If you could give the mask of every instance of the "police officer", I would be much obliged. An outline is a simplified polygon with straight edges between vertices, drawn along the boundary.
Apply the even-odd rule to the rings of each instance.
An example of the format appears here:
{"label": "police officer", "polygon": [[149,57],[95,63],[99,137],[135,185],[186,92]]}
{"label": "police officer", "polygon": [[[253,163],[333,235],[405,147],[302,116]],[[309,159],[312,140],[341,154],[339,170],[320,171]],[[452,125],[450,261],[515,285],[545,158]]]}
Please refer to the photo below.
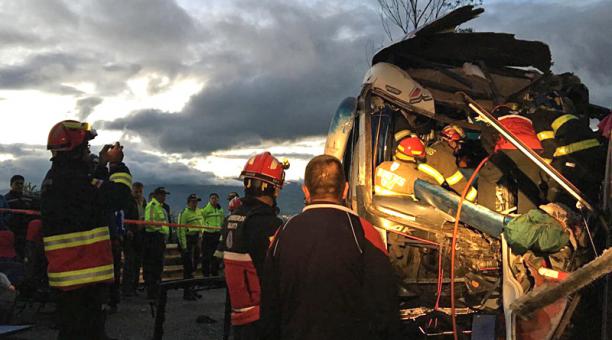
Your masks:
{"label": "police officer", "polygon": [[[166,245],[166,239],[169,234],[169,226],[161,224],[161,226],[155,225],[147,225],[145,228],[144,245],[143,266],[143,273],[148,299],[153,299],[157,298],[159,291],[159,285],[161,281],[161,276],[163,272],[164,260],[164,253]],[[163,205],[166,199],[166,195],[171,194],[162,187],[158,187],[153,192],[153,196],[147,205],[145,211],[145,221],[168,223],[169,219],[167,212]]]}
{"label": "police officer", "polygon": [[264,260],[272,237],[283,221],[276,215],[275,203],[284,182],[285,171],[290,165],[286,162],[280,162],[268,152],[264,152],[251,157],[246,164],[240,178],[244,180],[245,195],[240,206],[227,218],[222,228],[224,252],[225,275],[231,303],[231,320],[234,327],[234,339],[238,340],[253,339],[259,339],[260,300],[261,280]]}
{"label": "police officer", "polygon": [[[195,272],[199,257],[200,252],[198,246],[200,240],[201,228],[178,228],[177,232],[183,265],[183,278],[188,279],[193,278],[193,273]],[[187,196],[187,206],[180,212],[178,219],[178,223],[199,226],[205,225],[202,215],[198,210],[198,203],[202,200],[194,193]],[[196,295],[194,291],[189,288],[184,288],[183,299],[188,300],[196,300]]]}
{"label": "police officer", "polygon": [[42,229],[45,254],[48,260],[48,272],[49,284],[60,291],[57,306],[59,332],[58,339],[107,339],[105,332],[105,312],[102,305],[108,300],[109,284],[113,282],[113,261],[108,224],[108,218],[113,211],[120,210],[128,206],[130,199],[131,176],[126,166],[122,163],[123,157],[122,147],[117,142],[114,146],[106,145],[100,153],[100,163],[92,174],[89,163],[90,157],[88,141],[96,137],[96,133],[89,124],[70,120],[66,120],[55,125],[50,131],[47,146],[52,153],[52,165],[42,184],[41,209]]}

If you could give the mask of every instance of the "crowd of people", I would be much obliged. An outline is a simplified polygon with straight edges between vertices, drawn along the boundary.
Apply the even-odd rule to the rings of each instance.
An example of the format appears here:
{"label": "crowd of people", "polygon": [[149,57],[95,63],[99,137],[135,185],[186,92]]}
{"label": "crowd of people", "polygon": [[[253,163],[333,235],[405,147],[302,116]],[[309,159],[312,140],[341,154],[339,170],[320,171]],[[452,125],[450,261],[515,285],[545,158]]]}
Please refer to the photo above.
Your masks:
{"label": "crowd of people", "polygon": [[[315,157],[306,168],[304,191],[308,209],[285,223],[278,215],[277,200],[283,186],[288,162],[282,162],[267,152],[254,156],[247,162],[241,175],[244,185],[244,196],[234,192],[228,195],[228,215],[221,206],[218,193],[210,193],[206,206],[199,208],[201,198],[194,194],[188,195],[185,206],[172,225],[166,197],[170,194],[164,187],[156,187],[146,201],[142,182],[133,182],[129,169],[123,162],[123,150],[119,143],[104,146],[96,158],[89,153],[89,142],[97,133],[86,123],[65,120],[52,127],[48,142],[52,164],[42,184],[40,198],[23,195],[24,177],[13,176],[7,203],[0,199],[3,208],[20,209],[1,213],[0,248],[0,283],[4,290],[29,294],[53,291],[59,339],[108,339],[105,328],[106,315],[115,312],[121,296],[137,295],[141,267],[147,298],[154,299],[158,296],[164,262],[164,254],[171,227],[175,229],[182,260],[184,278],[192,278],[199,264],[204,277],[219,275],[222,266],[231,304],[231,319],[235,339],[262,339],[291,338],[295,333],[311,339],[335,338],[352,333],[356,339],[391,339],[398,330],[399,317],[393,277],[382,239],[370,224],[342,205],[348,189],[340,161],[330,156]],[[182,298],[195,301],[198,293],[187,287]]]}

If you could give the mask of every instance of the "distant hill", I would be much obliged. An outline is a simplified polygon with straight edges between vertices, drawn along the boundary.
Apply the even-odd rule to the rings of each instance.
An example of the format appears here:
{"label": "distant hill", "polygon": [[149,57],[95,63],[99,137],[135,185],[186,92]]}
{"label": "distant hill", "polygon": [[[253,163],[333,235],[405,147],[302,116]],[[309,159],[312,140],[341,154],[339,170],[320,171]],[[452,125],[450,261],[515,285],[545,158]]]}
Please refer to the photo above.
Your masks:
{"label": "distant hill", "polygon": [[[227,210],[227,202],[226,198],[229,192],[233,191],[238,192],[242,197],[243,193],[243,186],[213,185],[204,185],[170,184],[166,185],[150,184],[145,184],[145,196],[154,189],[159,186],[164,186],[170,193],[167,198],[167,202],[171,207],[174,216],[186,206],[186,199],[191,193],[195,193],[203,199],[201,203],[200,207],[207,203],[209,195],[214,192],[219,194],[221,199],[220,203],[225,210]],[[300,212],[304,205],[304,200],[300,183],[287,183],[282,190],[278,203],[282,215],[294,215]]]}

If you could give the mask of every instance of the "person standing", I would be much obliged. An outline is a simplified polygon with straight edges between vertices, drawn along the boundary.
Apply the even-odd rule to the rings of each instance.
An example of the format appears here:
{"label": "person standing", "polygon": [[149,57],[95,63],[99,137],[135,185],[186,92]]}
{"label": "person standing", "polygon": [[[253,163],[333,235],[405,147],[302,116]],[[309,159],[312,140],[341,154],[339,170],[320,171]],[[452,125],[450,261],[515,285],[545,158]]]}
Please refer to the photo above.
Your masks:
{"label": "person standing", "polygon": [[[158,295],[164,264],[164,253],[166,245],[166,239],[169,234],[169,226],[161,224],[161,226],[155,225],[146,225],[145,229],[144,244],[143,267],[143,273],[148,299],[156,299]],[[153,195],[145,210],[145,221],[168,223],[169,219],[167,212],[163,205],[169,192],[166,191],[164,187],[159,187],[154,190]]]}
{"label": "person standing", "polygon": [[[522,214],[530,210],[535,209],[545,200],[540,185],[545,182],[542,171],[526,156],[507,140],[491,127],[486,126],[482,131],[481,138],[483,148],[491,154],[490,158],[480,171],[478,179],[478,203],[494,211],[500,211],[505,210],[498,203],[497,186],[504,176],[513,178],[516,182],[517,188],[517,213]],[[531,119],[521,115],[516,104],[510,103],[498,106],[490,113],[498,119],[499,123],[511,132],[522,142],[536,152],[542,153],[543,148],[541,143],[538,139]]]}
{"label": "person standing", "polygon": [[[124,250],[125,262],[123,271],[122,288],[122,294],[127,297],[136,295],[143,258],[144,236],[143,225],[127,225],[127,230],[124,242]],[[144,220],[144,215],[147,204],[143,196],[144,186],[141,182],[134,182],[132,186],[132,191],[133,203],[130,208],[126,212],[126,218],[140,221]]]}
{"label": "person standing", "polygon": [[244,188],[245,196],[242,200],[242,204],[228,216],[222,228],[223,240],[223,258],[225,266],[225,277],[231,302],[231,322],[234,332],[234,339],[239,340],[260,339],[260,300],[261,284],[260,279],[263,273],[263,265],[270,240],[282,223],[275,210],[276,202],[284,183],[285,171],[290,165],[286,162],[280,162],[268,152],[264,152],[251,157],[244,167],[240,177],[244,182]]}
{"label": "person standing", "polygon": [[224,212],[219,203],[219,196],[216,192],[209,195],[209,202],[205,207],[201,209],[204,225],[211,228],[204,228],[202,236],[202,272],[204,277],[213,276],[217,276],[219,268],[219,260],[214,255],[217,248],[220,236],[220,227],[222,226],[224,218]]}
{"label": "person standing", "polygon": [[307,204],[302,213],[292,218],[279,230],[270,246],[264,269],[262,300],[262,321],[265,328],[264,339],[307,339],[328,340],[335,339],[370,340],[397,339],[399,335],[399,303],[397,295],[397,287],[385,245],[378,231],[369,223],[344,205],[348,189],[341,162],[333,156],[323,155],[313,158],[308,164],[305,171],[303,189]]}
{"label": "person standing", "polygon": [[[4,196],[10,209],[24,209],[28,210],[38,208],[32,198],[24,194],[24,177],[20,175],[13,175],[10,180],[10,191]],[[23,214],[11,214],[8,223],[10,229],[15,235],[15,248],[18,258],[22,261],[25,257],[25,248],[27,229],[27,225],[32,218],[30,216]]]}
{"label": "person standing", "polygon": [[[181,252],[183,267],[183,278],[187,279],[194,278],[193,273],[195,272],[197,263],[199,259],[199,253],[198,245],[200,241],[201,227],[195,228],[178,228],[177,232],[179,245]],[[202,200],[194,193],[187,196],[187,205],[179,215],[178,219],[178,223],[199,226],[205,225],[202,215],[198,210],[198,203]],[[184,289],[183,294],[183,300],[197,300],[195,292],[189,287]]]}
{"label": "person standing", "polygon": [[104,146],[100,152],[100,162],[92,173],[90,165],[89,141],[95,137],[96,133],[89,124],[71,120],[66,120],[54,125],[49,134],[47,147],[52,153],[52,165],[42,184],[41,203],[41,213],[43,240],[45,252],[48,262],[48,276],[50,286],[59,290],[57,309],[59,331],[58,339],[107,339],[105,328],[106,313],[102,305],[108,301],[109,284],[114,281],[113,260],[108,223],[108,218],[113,211],[121,210],[128,206],[130,199],[131,176],[129,170],[123,163],[123,148],[118,144]]}

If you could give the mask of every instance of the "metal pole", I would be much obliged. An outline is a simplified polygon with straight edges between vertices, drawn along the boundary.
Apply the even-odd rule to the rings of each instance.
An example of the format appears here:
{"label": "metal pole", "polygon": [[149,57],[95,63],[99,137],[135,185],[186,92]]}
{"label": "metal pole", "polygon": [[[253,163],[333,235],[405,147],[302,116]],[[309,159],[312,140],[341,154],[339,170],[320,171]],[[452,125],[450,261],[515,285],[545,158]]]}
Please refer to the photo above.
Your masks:
{"label": "metal pole", "polygon": [[157,310],[155,322],[154,332],[153,339],[156,340],[161,340],[163,336],[163,325],[165,321],[165,310],[167,303],[167,290],[165,286],[160,285],[160,293],[157,306]]}
{"label": "metal pole", "polygon": [[230,335],[231,331],[231,305],[229,293],[229,291],[226,287],[226,298],[224,316],[224,325],[223,336],[223,340],[229,340]]}

